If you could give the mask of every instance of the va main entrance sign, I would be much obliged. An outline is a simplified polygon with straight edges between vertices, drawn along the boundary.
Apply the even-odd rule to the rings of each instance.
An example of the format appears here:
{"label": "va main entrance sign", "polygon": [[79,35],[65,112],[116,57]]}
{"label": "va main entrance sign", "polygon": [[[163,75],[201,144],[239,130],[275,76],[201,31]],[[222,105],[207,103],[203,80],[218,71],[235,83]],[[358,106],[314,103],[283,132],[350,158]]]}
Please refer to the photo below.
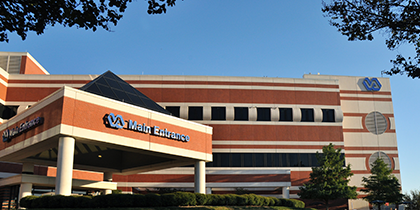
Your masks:
{"label": "va main entrance sign", "polygon": [[107,120],[105,124],[112,128],[119,129],[125,129],[152,135],[159,136],[165,138],[181,141],[186,142],[190,141],[190,137],[187,135],[169,131],[166,128],[164,129],[157,126],[149,126],[144,123],[137,123],[137,121],[129,120],[124,120],[122,116],[118,114],[116,116],[114,113],[110,113],[105,115]]}

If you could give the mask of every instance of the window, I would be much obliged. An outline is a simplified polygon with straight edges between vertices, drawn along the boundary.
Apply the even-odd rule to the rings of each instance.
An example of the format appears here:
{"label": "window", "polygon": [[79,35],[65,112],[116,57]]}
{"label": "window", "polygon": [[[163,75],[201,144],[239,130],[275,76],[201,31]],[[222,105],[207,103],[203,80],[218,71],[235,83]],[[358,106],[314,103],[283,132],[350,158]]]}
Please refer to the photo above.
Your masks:
{"label": "window", "polygon": [[234,120],[237,121],[248,121],[249,119],[248,107],[234,107]]}
{"label": "window", "polygon": [[323,117],[322,123],[323,122],[335,122],[335,120],[334,109],[322,109]]}
{"label": "window", "polygon": [[9,119],[13,117],[17,114],[17,110],[19,106],[5,106],[1,104],[0,105],[0,118],[5,119]]}
{"label": "window", "polygon": [[230,167],[231,164],[230,157],[231,154],[227,153],[222,153],[221,156],[220,161],[221,159],[221,163],[220,166],[223,167]]}
{"label": "window", "polygon": [[[209,167],[314,167],[319,166],[319,163],[317,162],[316,153],[213,153],[213,162],[207,163],[206,166]],[[344,158],[344,154],[342,154],[340,158]],[[378,155],[374,156],[377,157]]]}
{"label": "window", "polygon": [[279,108],[280,113],[280,117],[279,121],[293,121],[293,115],[292,108]]}
{"label": "window", "polygon": [[224,107],[211,107],[211,120],[226,120],[226,108]]}
{"label": "window", "polygon": [[246,167],[252,167],[254,166],[253,162],[254,162],[253,154],[249,153],[244,153],[246,154],[243,154],[244,159],[243,163],[244,162],[243,166]]}
{"label": "window", "polygon": [[302,114],[301,118],[301,122],[314,122],[314,110],[312,109],[301,109],[301,114]]}
{"label": "window", "polygon": [[188,120],[203,120],[203,107],[189,107],[188,116]]}
{"label": "window", "polygon": [[235,167],[241,167],[243,166],[242,159],[243,161],[242,154],[234,153],[230,154],[232,155],[232,165],[230,166]]}
{"label": "window", "polygon": [[172,114],[172,116],[180,117],[180,107],[178,106],[167,106],[166,109],[168,111]]}
{"label": "window", "polygon": [[257,121],[271,121],[271,115],[270,108],[257,108]]}

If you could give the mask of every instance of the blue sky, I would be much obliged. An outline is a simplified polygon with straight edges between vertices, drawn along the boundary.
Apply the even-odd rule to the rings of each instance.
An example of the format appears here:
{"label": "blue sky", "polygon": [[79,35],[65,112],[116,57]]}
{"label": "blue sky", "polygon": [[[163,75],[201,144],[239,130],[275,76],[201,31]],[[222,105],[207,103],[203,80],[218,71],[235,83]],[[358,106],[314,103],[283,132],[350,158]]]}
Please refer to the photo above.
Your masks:
{"label": "blue sky", "polygon": [[[381,71],[391,68],[389,61],[398,53],[411,56],[414,52],[411,46],[404,45],[394,51],[390,51],[386,48],[382,34],[377,33],[373,42],[363,41],[350,42],[328,23],[328,19],[322,16],[320,0],[281,1],[277,0],[252,1],[248,0],[235,1],[217,0],[208,1],[200,0],[178,0],[175,8],[169,8],[166,15],[147,15],[147,0],[138,0],[130,4],[123,18],[117,25],[112,27],[112,32],[101,30],[94,32],[73,28],[67,28],[60,26],[48,27],[43,35],[38,36],[34,33],[30,33],[25,41],[13,34],[9,35],[10,39],[9,43],[0,43],[0,51],[29,52],[50,74],[100,74],[109,69],[118,74],[187,75],[246,76],[257,76],[301,78],[304,73],[380,77]],[[416,119],[420,119],[420,113],[413,109],[420,101],[420,80],[398,75],[391,77],[391,82],[401,169],[403,192],[420,189],[419,169],[415,156],[420,148]]]}

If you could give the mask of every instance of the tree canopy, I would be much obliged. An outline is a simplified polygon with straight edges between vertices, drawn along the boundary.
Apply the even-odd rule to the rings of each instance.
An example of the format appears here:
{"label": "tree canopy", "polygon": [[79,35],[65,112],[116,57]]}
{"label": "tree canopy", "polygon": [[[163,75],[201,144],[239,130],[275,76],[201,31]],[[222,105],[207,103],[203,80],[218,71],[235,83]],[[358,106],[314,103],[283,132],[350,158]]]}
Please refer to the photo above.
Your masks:
{"label": "tree canopy", "polygon": [[[51,25],[60,24],[64,26],[82,28],[95,31],[100,28],[110,31],[110,24],[116,25],[123,15],[128,5],[132,0],[63,0],[2,0],[0,3],[0,42],[9,42],[8,33],[17,33],[25,41],[28,32],[33,31],[38,35],[43,34],[47,26]],[[174,6],[176,0],[148,0],[149,5],[147,11],[150,14],[159,14],[166,13],[166,8]]]}
{"label": "tree canopy", "polygon": [[342,198],[353,199],[357,197],[356,188],[355,186],[348,186],[349,179],[353,174],[351,171],[350,165],[345,166],[345,160],[342,155],[341,148],[335,149],[333,144],[329,144],[328,146],[324,146],[322,154],[317,153],[317,159],[320,166],[312,168],[312,172],[310,174],[310,180],[301,187],[300,188],[299,196],[304,199],[315,199],[324,201],[328,209],[329,201]]}
{"label": "tree canopy", "polygon": [[420,4],[418,0],[333,0],[328,4],[323,1],[323,11],[325,16],[330,18],[331,25],[336,27],[343,35],[347,36],[349,41],[358,40],[373,40],[378,31],[387,36],[386,45],[390,50],[394,50],[403,43],[407,43],[413,46],[416,54],[413,58],[409,57],[407,58],[400,54],[396,55],[395,59],[390,61],[394,66],[388,70],[382,72],[389,75],[400,74],[405,74],[409,77],[416,78],[420,78]]}
{"label": "tree canopy", "polygon": [[[380,200],[384,202],[394,203],[396,204],[402,201],[403,195],[400,191],[401,187],[398,180],[395,176],[391,174],[392,170],[380,157],[371,165],[371,173],[372,175],[367,178],[364,176],[362,180],[364,189],[360,191],[368,194],[363,198],[369,202]],[[377,203],[378,207],[382,203]]]}
{"label": "tree canopy", "polygon": [[408,209],[413,210],[419,210],[420,208],[420,191],[416,190],[411,190],[409,194],[404,195],[404,199],[403,197],[404,203],[406,203],[408,205]]}

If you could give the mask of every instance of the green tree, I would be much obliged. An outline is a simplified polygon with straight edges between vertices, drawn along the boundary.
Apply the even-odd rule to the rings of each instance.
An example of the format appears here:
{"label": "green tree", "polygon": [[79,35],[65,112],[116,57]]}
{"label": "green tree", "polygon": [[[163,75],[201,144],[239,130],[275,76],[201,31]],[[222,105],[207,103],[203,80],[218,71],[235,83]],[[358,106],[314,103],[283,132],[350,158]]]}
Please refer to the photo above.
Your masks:
{"label": "green tree", "polygon": [[325,202],[327,210],[329,206],[329,201],[344,198],[349,199],[353,199],[357,197],[356,188],[355,186],[348,186],[349,179],[353,174],[350,169],[350,165],[345,166],[345,160],[342,155],[341,148],[335,149],[333,144],[329,144],[328,146],[324,146],[322,150],[322,154],[317,153],[317,159],[320,165],[320,166],[312,168],[312,172],[310,174],[310,180],[301,187],[300,188],[299,196],[304,199],[312,199],[321,200]]}
{"label": "green tree", "polygon": [[[381,158],[379,158],[371,165],[371,173],[372,175],[367,178],[364,176],[362,180],[364,189],[360,191],[368,194],[363,198],[369,202],[376,201],[380,200],[380,201],[392,203],[397,204],[402,201],[403,195],[400,191],[400,185],[398,180],[395,176],[391,174],[393,170],[387,166]],[[381,203],[377,203],[378,206],[380,210]]]}
{"label": "green tree", "polygon": [[414,190],[410,191],[410,194],[408,194],[404,195],[403,199],[404,203],[406,203],[408,205],[407,209],[412,210],[420,210],[420,191],[416,190],[412,191]]}
{"label": "green tree", "polygon": [[382,72],[389,75],[400,74],[405,74],[409,77],[416,78],[420,78],[420,4],[418,0],[333,0],[328,4],[324,2],[322,10],[325,16],[330,18],[330,24],[338,29],[343,35],[347,36],[349,41],[358,40],[373,40],[375,31],[387,36],[386,43],[388,49],[393,50],[402,44],[407,43],[413,46],[417,55],[411,59],[411,57],[405,58],[402,54],[397,54],[395,60],[391,60],[393,67],[389,70]]}
{"label": "green tree", "polygon": [[[121,19],[128,5],[133,0],[101,0],[97,1],[93,0],[2,0],[0,3],[0,42],[9,42],[8,33],[17,33],[25,41],[28,32],[33,31],[38,35],[43,34],[47,26],[59,24],[64,26],[82,28],[89,30],[95,31],[100,28],[110,31],[110,23],[114,25]],[[175,5],[175,0],[148,0],[149,5],[147,11],[150,14],[157,14],[166,13],[166,7]]]}

